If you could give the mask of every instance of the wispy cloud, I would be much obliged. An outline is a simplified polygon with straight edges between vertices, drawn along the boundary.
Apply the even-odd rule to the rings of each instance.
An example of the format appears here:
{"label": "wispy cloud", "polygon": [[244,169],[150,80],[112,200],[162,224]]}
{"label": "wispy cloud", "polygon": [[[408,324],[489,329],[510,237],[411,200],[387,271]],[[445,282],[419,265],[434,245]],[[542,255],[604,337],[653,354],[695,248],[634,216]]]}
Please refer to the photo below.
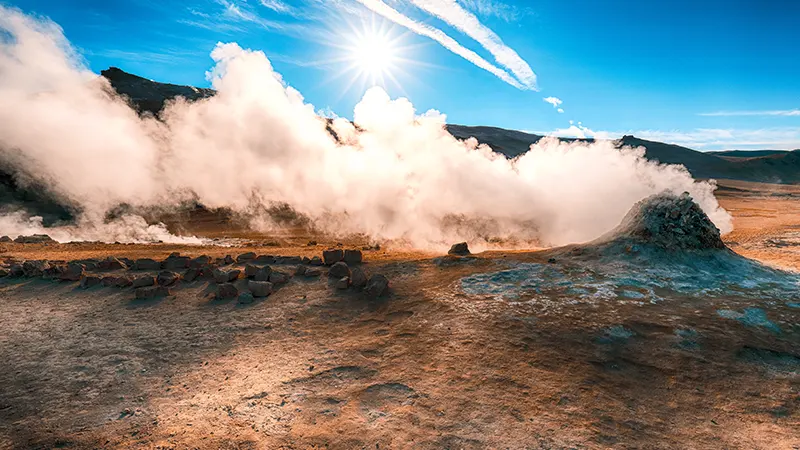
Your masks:
{"label": "wispy cloud", "polygon": [[280,0],[260,0],[261,5],[274,11],[281,13],[294,13],[294,8]]}
{"label": "wispy cloud", "polygon": [[522,17],[531,13],[530,8],[521,8],[501,2],[497,0],[458,0],[463,6],[481,16],[488,17],[496,17],[507,22],[517,21]]}
{"label": "wispy cloud", "polygon": [[437,17],[473,39],[490,52],[498,63],[512,72],[527,89],[536,89],[536,75],[530,67],[512,48],[508,47],[496,33],[481,23],[475,15],[463,8],[453,0],[411,0],[411,2],[419,8]]}
{"label": "wispy cloud", "polygon": [[800,109],[793,109],[789,110],[768,110],[746,111],[721,111],[697,114],[700,116],[800,116]]}
{"label": "wispy cloud", "polygon": [[447,49],[465,59],[478,67],[491,73],[507,83],[519,89],[527,89],[528,87],[503,70],[492,64],[473,51],[464,47],[451,37],[439,29],[423,23],[414,20],[404,15],[388,5],[381,0],[356,0],[360,3],[374,12],[397,24],[406,28],[415,33],[432,39]]}
{"label": "wispy cloud", "polygon": [[543,98],[543,101],[550,104],[555,108],[558,108],[563,102],[562,100],[556,97],[550,96],[552,97],[547,97]]}

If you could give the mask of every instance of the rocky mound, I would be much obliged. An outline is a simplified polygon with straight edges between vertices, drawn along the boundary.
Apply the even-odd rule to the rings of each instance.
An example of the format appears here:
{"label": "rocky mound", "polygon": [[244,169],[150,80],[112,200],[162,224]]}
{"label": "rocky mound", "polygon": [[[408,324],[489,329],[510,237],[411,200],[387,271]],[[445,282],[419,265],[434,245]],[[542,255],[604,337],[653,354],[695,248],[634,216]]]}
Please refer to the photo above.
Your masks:
{"label": "rocky mound", "polygon": [[725,249],[726,247],[721,238],[719,230],[687,192],[679,196],[665,191],[647,198],[635,204],[615,229],[598,240],[598,242],[618,241],[633,242],[653,246],[667,250],[694,250]]}

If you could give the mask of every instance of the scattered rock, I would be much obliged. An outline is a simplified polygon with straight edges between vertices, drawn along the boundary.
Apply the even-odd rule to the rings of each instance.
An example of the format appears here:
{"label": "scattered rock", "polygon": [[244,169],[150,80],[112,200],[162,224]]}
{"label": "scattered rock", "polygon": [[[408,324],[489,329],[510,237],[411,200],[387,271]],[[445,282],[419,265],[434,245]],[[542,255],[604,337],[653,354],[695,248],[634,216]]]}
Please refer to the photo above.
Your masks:
{"label": "scattered rock", "polygon": [[148,287],[141,287],[135,290],[135,299],[149,299],[170,296],[171,294],[170,290],[164,286],[152,286]]}
{"label": "scattered rock", "polygon": [[239,294],[238,299],[238,303],[241,304],[251,304],[255,301],[253,293],[249,292],[243,292]]}
{"label": "scattered rock", "polygon": [[41,277],[44,273],[44,271],[50,267],[50,266],[47,260],[28,260],[23,263],[22,266],[24,276],[29,278],[36,277]]}
{"label": "scattered rock", "polygon": [[102,270],[115,270],[128,269],[127,265],[117,258],[113,257],[114,256],[110,256],[102,261],[98,263],[98,268]]}
{"label": "scattered rock", "polygon": [[26,244],[54,243],[57,243],[49,235],[43,234],[33,234],[35,235],[25,236],[21,235],[17,237],[14,241],[15,243]]}
{"label": "scattered rock", "polygon": [[198,269],[211,263],[211,259],[208,255],[202,255],[195,258],[190,261],[189,266],[191,268],[198,268]]}
{"label": "scattered rock", "polygon": [[298,265],[295,271],[295,276],[303,276],[308,269],[305,265],[300,265],[299,267]]}
{"label": "scattered rock", "polygon": [[241,254],[236,258],[237,263],[242,263],[256,259],[257,255],[253,252],[249,252]]}
{"label": "scattered rock", "polygon": [[322,275],[322,271],[320,269],[316,268],[306,268],[302,275],[303,277],[308,278],[318,278]]}
{"label": "scattered rock", "polygon": [[344,258],[344,254],[343,250],[339,249],[330,249],[323,251],[323,260],[325,265],[332,265],[343,260]]}
{"label": "scattered rock", "polygon": [[256,263],[263,264],[275,264],[276,260],[275,256],[269,255],[259,255],[255,260]]}
{"label": "scattered rock", "polygon": [[290,276],[282,272],[276,271],[272,271],[270,275],[269,276],[269,282],[273,283],[274,284],[282,284],[288,282]]}
{"label": "scattered rock", "polygon": [[10,272],[11,271],[5,268],[0,268],[0,278],[3,278],[9,276]]}
{"label": "scattered rock", "polygon": [[309,260],[309,265],[314,266],[323,266],[324,264],[323,260],[318,256],[315,256]]}
{"label": "scattered rock", "polygon": [[388,292],[389,288],[389,282],[388,278],[380,274],[378,274],[371,277],[368,282],[365,291],[368,295],[374,298],[380,297]]}
{"label": "scattered rock", "polygon": [[248,283],[248,287],[254,297],[266,297],[270,295],[273,291],[273,287],[272,283],[264,281],[256,281],[250,280]]}
{"label": "scattered rock", "polygon": [[165,270],[159,273],[156,280],[157,284],[161,286],[170,286],[177,282],[180,277],[177,273],[170,271]]}
{"label": "scattered rock", "polygon": [[184,273],[182,277],[183,280],[187,282],[192,282],[196,280],[200,275],[201,271],[199,268],[188,268]]}
{"label": "scattered rock", "polygon": [[458,255],[463,256],[471,254],[469,250],[467,242],[462,242],[453,245],[448,252],[448,254],[453,255]]}
{"label": "scattered rock", "polygon": [[312,240],[307,243],[307,246],[314,246],[318,245],[317,242],[318,241]]}
{"label": "scattered rock", "polygon": [[188,256],[180,256],[177,254],[172,254],[166,259],[161,263],[161,268],[168,270],[173,270],[184,269],[190,266],[191,260]]}
{"label": "scattered rock", "polygon": [[161,263],[152,259],[148,258],[144,258],[135,260],[134,265],[134,270],[161,270]]}
{"label": "scattered rock", "polygon": [[10,236],[3,235],[5,236],[0,237],[0,243],[9,243],[14,241],[9,237]]}
{"label": "scattered rock", "polygon": [[253,279],[256,281],[269,281],[270,276],[273,271],[271,267],[269,266],[266,266],[259,268],[259,270],[254,274]]}
{"label": "scattered rock", "polygon": [[85,274],[85,266],[82,264],[73,262],[68,264],[65,270],[61,272],[59,278],[63,281],[80,281]]}
{"label": "scattered rock", "polygon": [[363,259],[363,255],[361,251],[353,249],[349,249],[344,251],[344,262],[349,265],[360,264]]}
{"label": "scattered rock", "polygon": [[356,265],[351,271],[350,281],[352,286],[355,288],[363,288],[367,285],[368,279],[368,275],[364,269]]}
{"label": "scattered rock", "polygon": [[347,290],[350,285],[350,278],[348,277],[343,277],[337,281],[335,285],[336,289],[341,290]]}
{"label": "scattered rock", "polygon": [[235,262],[231,255],[226,255],[223,259],[223,264],[226,265],[230,265],[234,263]]}
{"label": "scattered rock", "polygon": [[237,287],[231,283],[224,283],[219,285],[216,295],[216,299],[224,299],[237,298],[239,291]]}
{"label": "scattered rock", "polygon": [[15,263],[10,266],[9,270],[10,274],[8,274],[12,277],[17,278],[24,276],[23,265],[19,263]]}
{"label": "scattered rock", "polygon": [[119,287],[119,288],[131,286],[133,282],[129,277],[125,276],[115,276],[113,281],[111,285],[113,287]]}
{"label": "scattered rock", "polygon": [[298,256],[277,256],[275,264],[295,265],[302,264],[302,258]]}
{"label": "scattered rock", "polygon": [[329,276],[336,278],[350,277],[351,273],[349,266],[344,262],[337,262],[330,268],[329,272]]}
{"label": "scattered rock", "polygon": [[155,285],[155,278],[149,275],[146,275],[135,278],[131,285],[135,288],[151,286]]}
{"label": "scattered rock", "polygon": [[234,281],[238,278],[241,273],[241,271],[237,269],[227,271],[220,269],[214,269],[213,273],[214,281],[219,284],[222,283],[228,283]]}
{"label": "scattered rock", "polygon": [[99,276],[89,275],[84,275],[80,281],[80,287],[83,289],[87,289],[101,284],[102,280]]}
{"label": "scattered rock", "polygon": [[258,272],[260,268],[257,266],[253,264],[246,264],[245,267],[244,271],[246,279],[247,278],[253,278]]}

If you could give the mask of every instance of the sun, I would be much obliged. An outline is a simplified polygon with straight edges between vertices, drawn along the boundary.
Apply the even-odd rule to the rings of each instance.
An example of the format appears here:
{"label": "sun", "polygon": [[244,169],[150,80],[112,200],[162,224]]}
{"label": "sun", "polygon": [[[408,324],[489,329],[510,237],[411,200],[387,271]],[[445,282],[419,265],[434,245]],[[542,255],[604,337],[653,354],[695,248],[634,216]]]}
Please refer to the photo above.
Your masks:
{"label": "sun", "polygon": [[352,50],[353,63],[362,74],[374,78],[382,78],[390,74],[396,62],[396,48],[386,35],[375,35],[362,37],[356,44]]}

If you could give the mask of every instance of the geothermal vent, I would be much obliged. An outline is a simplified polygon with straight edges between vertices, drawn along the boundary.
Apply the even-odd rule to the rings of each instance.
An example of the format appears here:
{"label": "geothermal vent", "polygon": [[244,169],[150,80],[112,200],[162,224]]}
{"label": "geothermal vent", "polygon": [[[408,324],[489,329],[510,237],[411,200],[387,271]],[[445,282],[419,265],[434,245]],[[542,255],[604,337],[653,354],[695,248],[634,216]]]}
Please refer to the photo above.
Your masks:
{"label": "geothermal vent", "polygon": [[720,236],[720,231],[687,192],[679,196],[665,192],[649,197],[635,204],[616,228],[599,240],[602,241],[634,241],[668,250],[689,250],[722,249],[726,248]]}

